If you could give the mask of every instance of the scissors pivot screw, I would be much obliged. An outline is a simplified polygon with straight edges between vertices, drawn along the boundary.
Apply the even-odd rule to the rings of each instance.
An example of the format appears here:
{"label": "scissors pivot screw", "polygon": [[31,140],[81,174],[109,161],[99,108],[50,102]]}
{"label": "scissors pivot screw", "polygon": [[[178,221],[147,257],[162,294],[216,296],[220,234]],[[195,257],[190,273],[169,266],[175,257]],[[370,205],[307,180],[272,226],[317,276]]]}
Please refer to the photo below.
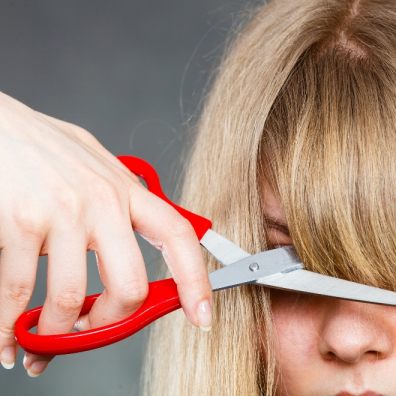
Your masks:
{"label": "scissors pivot screw", "polygon": [[255,272],[259,270],[260,268],[258,264],[259,263],[254,262],[249,265],[249,269],[253,272]]}

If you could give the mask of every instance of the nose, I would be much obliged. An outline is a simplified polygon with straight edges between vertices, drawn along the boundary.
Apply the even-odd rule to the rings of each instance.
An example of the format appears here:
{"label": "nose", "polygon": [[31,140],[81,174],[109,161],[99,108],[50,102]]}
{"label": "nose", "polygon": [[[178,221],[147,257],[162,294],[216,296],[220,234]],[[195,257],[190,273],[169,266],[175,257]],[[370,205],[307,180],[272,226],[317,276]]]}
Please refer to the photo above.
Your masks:
{"label": "nose", "polygon": [[363,360],[374,361],[380,359],[384,359],[392,353],[391,330],[387,328],[386,324],[383,320],[384,316],[384,312],[379,312],[387,308],[381,306],[342,300],[333,300],[322,323],[319,345],[319,351],[324,360],[337,361],[349,364],[356,364]]}

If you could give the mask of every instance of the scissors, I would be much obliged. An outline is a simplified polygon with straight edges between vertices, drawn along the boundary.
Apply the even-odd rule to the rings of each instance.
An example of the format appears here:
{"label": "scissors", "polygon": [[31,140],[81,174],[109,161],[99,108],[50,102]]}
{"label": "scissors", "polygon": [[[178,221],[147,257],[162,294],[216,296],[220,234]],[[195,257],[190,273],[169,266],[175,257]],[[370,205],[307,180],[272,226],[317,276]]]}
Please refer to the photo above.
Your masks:
{"label": "scissors", "polygon": [[[130,171],[139,176],[146,182],[148,190],[155,194],[172,206],[191,223],[200,242],[224,267],[208,274],[213,292],[246,284],[254,284],[287,290],[364,302],[396,306],[396,292],[378,288],[320,274],[305,269],[292,246],[282,247],[265,251],[252,255],[246,252],[237,245],[214,231],[210,220],[189,211],[177,205],[168,199],[162,190],[158,175],[154,168],[144,159],[127,155],[121,155],[117,157]],[[29,330],[38,324],[38,320],[43,307],[38,307],[23,313],[18,319],[15,325],[15,338],[22,348],[31,353],[55,355],[75,353],[103,347],[129,337],[157,319],[181,307],[176,284],[172,278],[149,282],[148,296],[140,308],[127,318],[112,324],[80,332],[50,335],[41,335],[30,333]],[[88,313],[99,294],[86,296],[80,315]]]}

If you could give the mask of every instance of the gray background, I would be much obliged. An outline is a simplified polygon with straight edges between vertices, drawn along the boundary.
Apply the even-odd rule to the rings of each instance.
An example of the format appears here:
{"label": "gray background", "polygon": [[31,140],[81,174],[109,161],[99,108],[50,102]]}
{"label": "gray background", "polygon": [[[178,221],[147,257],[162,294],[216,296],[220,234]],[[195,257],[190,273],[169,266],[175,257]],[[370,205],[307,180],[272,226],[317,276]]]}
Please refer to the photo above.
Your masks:
{"label": "gray background", "polygon": [[[0,90],[47,114],[79,124],[89,130],[114,154],[132,154],[144,157],[156,166],[162,180],[165,191],[171,198],[181,171],[180,150],[188,144],[191,134],[186,126],[188,120],[195,121],[204,85],[217,62],[227,35],[248,3],[241,0],[142,0],[118,1],[0,0]],[[105,348],[83,353],[56,357],[41,377],[29,378],[22,366],[23,354],[19,353],[15,369],[7,371],[0,367],[0,395],[19,396],[44,395],[139,395],[138,382],[146,333],[143,331],[134,336]],[[46,257],[41,257],[35,293],[29,307],[42,305],[45,297]],[[139,238],[151,281],[156,278],[158,253]],[[89,277],[88,294],[101,292],[102,288],[93,257],[88,253]]]}

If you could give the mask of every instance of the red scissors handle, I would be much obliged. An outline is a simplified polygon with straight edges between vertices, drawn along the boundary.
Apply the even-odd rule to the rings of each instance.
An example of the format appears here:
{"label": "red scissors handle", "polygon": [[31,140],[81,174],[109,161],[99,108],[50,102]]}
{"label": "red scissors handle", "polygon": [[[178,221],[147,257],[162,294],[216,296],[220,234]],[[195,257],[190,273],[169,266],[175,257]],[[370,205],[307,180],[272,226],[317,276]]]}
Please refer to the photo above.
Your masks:
{"label": "red scissors handle", "polygon": [[[15,338],[22,348],[31,353],[54,355],[74,353],[99,348],[121,340],[135,333],[160,317],[181,307],[176,285],[172,278],[169,278],[149,283],[149,289],[148,296],[139,309],[130,316],[118,322],[108,325],[75,333],[70,333],[50,335],[41,335],[30,333],[29,330],[38,324],[40,314],[43,307],[37,307],[22,314],[18,319],[15,325]],[[147,184],[147,189],[171,205],[192,224],[198,238],[201,239],[206,232],[212,225],[211,221],[203,217],[188,211],[169,200],[162,190],[157,172],[147,161],[137,157],[124,155],[117,157],[130,171],[143,178]],[[86,297],[82,308],[80,312],[80,316],[89,312],[100,293]]]}

